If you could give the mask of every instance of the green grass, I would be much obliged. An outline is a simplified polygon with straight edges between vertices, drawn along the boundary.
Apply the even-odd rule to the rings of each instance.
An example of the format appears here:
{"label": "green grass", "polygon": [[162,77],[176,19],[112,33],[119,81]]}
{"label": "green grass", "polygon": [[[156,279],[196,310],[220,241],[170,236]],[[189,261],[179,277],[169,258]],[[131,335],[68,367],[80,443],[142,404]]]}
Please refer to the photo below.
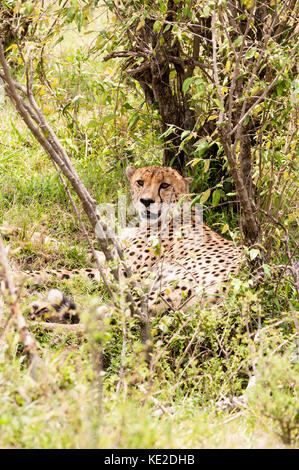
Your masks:
{"label": "green grass", "polygon": [[89,381],[93,374],[84,346],[66,345],[59,351],[53,352],[44,348],[43,356],[52,379],[41,386],[32,381],[27,373],[21,371],[20,358],[1,366],[1,387],[0,405],[1,447],[9,448],[128,448],[278,448],[282,446],[281,442],[270,427],[266,428],[258,423],[248,411],[240,415],[224,413],[217,415],[213,409],[203,409],[194,405],[193,400],[184,400],[171,406],[166,415],[154,416],[160,408],[146,401],[140,406],[140,400],[122,393],[118,395],[111,393],[103,399],[103,413],[98,410],[96,391],[91,388]]}

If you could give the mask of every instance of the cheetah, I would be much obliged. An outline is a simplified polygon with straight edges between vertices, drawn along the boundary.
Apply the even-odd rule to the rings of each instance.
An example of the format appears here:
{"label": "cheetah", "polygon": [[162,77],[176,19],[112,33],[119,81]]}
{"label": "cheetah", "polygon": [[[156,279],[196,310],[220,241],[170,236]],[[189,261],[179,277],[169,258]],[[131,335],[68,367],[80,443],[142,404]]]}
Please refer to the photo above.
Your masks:
{"label": "cheetah", "polygon": [[[216,302],[221,298],[221,292],[225,289],[224,282],[233,274],[238,272],[242,261],[242,250],[231,241],[225,239],[209,228],[202,220],[201,212],[196,211],[190,204],[188,197],[189,187],[194,179],[181,176],[177,171],[169,167],[149,166],[136,169],[130,165],[125,171],[130,183],[132,199],[141,221],[140,228],[130,236],[126,237],[124,243],[127,262],[140,277],[149,281],[148,294],[149,309],[150,313],[156,313],[160,310],[167,309],[177,310],[201,301]],[[185,201],[180,204],[181,199]]]}
{"label": "cheetah", "polygon": [[[121,237],[126,263],[130,266],[134,276],[141,281],[141,286],[147,297],[149,314],[153,315],[163,311],[184,309],[196,303],[204,302],[215,303],[221,298],[225,283],[231,275],[238,272],[242,261],[242,250],[231,241],[225,239],[208,227],[202,220],[201,214],[192,207],[188,198],[189,187],[194,179],[181,176],[177,171],[169,167],[151,166],[136,168],[128,165],[125,172],[130,184],[133,205],[138,212],[140,223],[139,227],[126,231]],[[63,270],[27,273],[28,278],[44,280],[50,275],[62,279],[69,279],[75,274],[84,274],[89,278],[99,280],[98,270],[93,269],[71,271]],[[61,302],[68,306],[67,300],[63,295]],[[104,259],[100,261],[104,264]]]}

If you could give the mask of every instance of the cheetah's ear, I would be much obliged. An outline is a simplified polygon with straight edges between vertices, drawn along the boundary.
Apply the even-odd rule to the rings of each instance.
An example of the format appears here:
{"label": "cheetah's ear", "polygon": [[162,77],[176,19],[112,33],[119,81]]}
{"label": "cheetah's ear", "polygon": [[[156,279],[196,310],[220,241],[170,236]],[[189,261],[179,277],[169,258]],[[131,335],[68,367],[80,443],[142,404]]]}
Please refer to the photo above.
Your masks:
{"label": "cheetah's ear", "polygon": [[130,180],[134,174],[136,170],[136,168],[131,166],[128,166],[125,171],[126,175]]}
{"label": "cheetah's ear", "polygon": [[184,180],[186,183],[189,190],[189,185],[191,185],[193,181],[193,178],[191,177],[185,177]]}

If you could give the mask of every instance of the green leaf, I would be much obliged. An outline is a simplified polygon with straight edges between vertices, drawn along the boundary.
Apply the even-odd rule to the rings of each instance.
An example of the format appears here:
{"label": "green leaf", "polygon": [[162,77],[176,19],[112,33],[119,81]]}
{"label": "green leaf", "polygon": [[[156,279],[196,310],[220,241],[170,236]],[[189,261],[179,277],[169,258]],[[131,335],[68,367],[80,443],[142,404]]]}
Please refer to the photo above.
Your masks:
{"label": "green leaf", "polygon": [[188,18],[192,18],[192,14],[188,6],[183,9],[183,14],[187,16]]}
{"label": "green leaf", "polygon": [[131,103],[125,102],[123,105],[124,108],[127,109],[135,109],[129,104]]}
{"label": "green leaf", "polygon": [[78,31],[80,32],[82,28],[83,22],[83,15],[82,11],[80,11],[77,16],[78,22]]}
{"label": "green leaf", "polygon": [[181,139],[182,141],[185,137],[189,136],[191,131],[187,130],[185,132],[184,130],[182,134],[181,135]]}
{"label": "green leaf", "polygon": [[197,96],[200,97],[204,94],[205,90],[205,85],[206,84],[202,83],[197,84],[196,82]]}
{"label": "green leaf", "polygon": [[212,198],[212,202],[213,206],[217,206],[220,200],[221,196],[221,191],[219,189],[215,189],[217,190],[214,190]]}
{"label": "green leaf", "polygon": [[224,108],[222,104],[219,99],[215,98],[214,97],[214,101],[218,107],[219,107],[222,112],[224,112]]}
{"label": "green leaf", "polygon": [[207,4],[206,6],[204,6],[203,10],[200,16],[203,17],[207,18],[210,14],[210,8]]}
{"label": "green leaf", "polygon": [[161,29],[162,23],[158,20],[156,20],[153,26],[153,30],[154,32],[158,32],[159,33]]}
{"label": "green leaf", "polygon": [[233,41],[233,45],[234,47],[238,47],[240,44],[241,46],[241,44],[243,40],[243,36],[241,35],[239,36],[237,36],[239,37],[234,40],[236,41]]}
{"label": "green leaf", "polygon": [[99,124],[98,120],[94,119],[91,119],[88,123],[87,127],[90,128],[95,128],[99,126]]}
{"label": "green leaf", "polygon": [[192,81],[193,77],[189,77],[185,79],[183,85],[182,84],[182,89],[183,93],[186,93],[188,90]]}
{"label": "green leaf", "polygon": [[76,13],[76,10],[73,8],[69,9],[69,10],[67,14],[67,16],[71,22],[74,18]]}
{"label": "green leaf", "polygon": [[167,7],[166,3],[162,2],[160,4],[160,12],[163,14],[167,12]]}
{"label": "green leaf", "polygon": [[54,43],[52,46],[53,49],[57,44],[58,44],[63,41],[64,37],[65,36],[60,36]]}
{"label": "green leaf", "polygon": [[106,122],[107,122],[115,118],[116,117],[118,116],[114,113],[110,113],[103,117],[103,121]]}
{"label": "green leaf", "polygon": [[246,52],[245,57],[247,59],[249,59],[253,57],[254,56],[256,52],[256,49],[257,48],[253,47],[251,48]]}
{"label": "green leaf", "polygon": [[276,86],[277,97],[278,96],[282,96],[284,88],[285,88],[285,82],[283,81],[279,83]]}
{"label": "green leaf", "polygon": [[164,138],[168,136],[172,133],[175,128],[175,126],[173,125],[169,125],[168,129],[161,135],[161,138]]}
{"label": "green leaf", "polygon": [[205,173],[209,170],[210,164],[210,160],[205,160],[204,163],[204,167],[203,172]]}
{"label": "green leaf", "polygon": [[232,280],[232,284],[234,291],[234,292],[238,292],[240,289],[242,284],[240,279],[234,279]]}
{"label": "green leaf", "polygon": [[197,144],[196,147],[196,151],[199,155],[199,156],[203,154],[207,149],[209,147],[209,143],[208,142],[204,140],[200,140]]}
{"label": "green leaf", "polygon": [[260,253],[261,252],[257,249],[251,249],[249,252],[249,256],[251,260],[254,260]]}
{"label": "green leaf", "polygon": [[209,199],[211,192],[210,188],[209,190],[208,188],[202,195],[200,199],[200,203],[203,204]]}
{"label": "green leaf", "polygon": [[229,228],[228,224],[223,224],[221,232],[222,234],[226,233],[229,229]]}
{"label": "green leaf", "polygon": [[137,114],[135,114],[132,119],[131,118],[129,124],[128,129],[130,129],[130,130],[135,127],[139,119],[139,115]]}
{"label": "green leaf", "polygon": [[143,26],[144,28],[145,23],[145,19],[143,17],[139,22],[137,26],[136,31],[139,31]]}
{"label": "green leaf", "polygon": [[263,264],[262,266],[265,273],[268,278],[272,277],[271,276],[271,272],[270,268],[267,264]]}
{"label": "green leaf", "polygon": [[31,14],[32,11],[34,6],[33,3],[28,1],[27,3],[26,1],[25,8],[26,14],[29,14],[27,15]]}

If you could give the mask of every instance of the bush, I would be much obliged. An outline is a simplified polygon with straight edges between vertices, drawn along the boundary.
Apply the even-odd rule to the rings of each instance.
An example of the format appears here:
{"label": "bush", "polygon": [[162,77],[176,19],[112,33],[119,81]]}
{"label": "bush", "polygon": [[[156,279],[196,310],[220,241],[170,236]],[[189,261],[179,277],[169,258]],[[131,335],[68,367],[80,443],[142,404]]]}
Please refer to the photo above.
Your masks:
{"label": "bush", "polygon": [[257,372],[258,372],[256,385],[252,389],[249,394],[249,407],[252,413],[261,421],[264,426],[272,428],[273,432],[280,437],[283,443],[287,445],[298,445],[299,441],[299,366],[298,359],[293,364],[289,351],[282,355],[274,354],[268,356],[259,363]]}

